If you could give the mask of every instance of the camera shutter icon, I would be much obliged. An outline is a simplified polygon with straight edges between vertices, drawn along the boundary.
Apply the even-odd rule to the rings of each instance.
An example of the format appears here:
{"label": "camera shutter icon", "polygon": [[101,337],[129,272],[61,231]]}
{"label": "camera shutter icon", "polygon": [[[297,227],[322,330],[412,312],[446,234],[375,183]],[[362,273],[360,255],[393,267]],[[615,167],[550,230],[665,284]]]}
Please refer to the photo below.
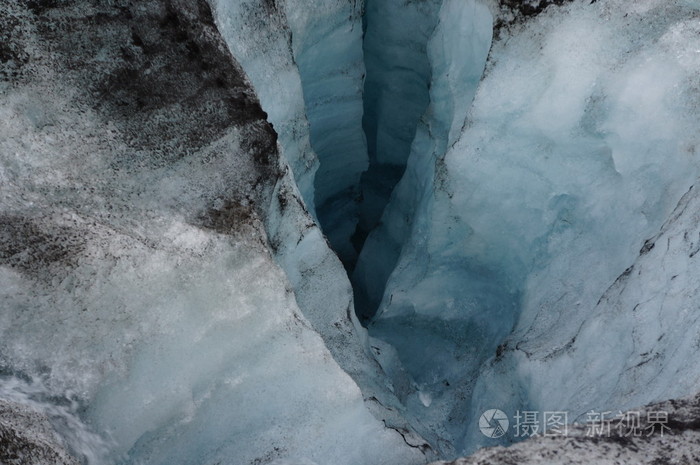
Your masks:
{"label": "camera shutter icon", "polygon": [[498,409],[489,409],[483,413],[479,419],[479,428],[484,435],[490,438],[499,438],[505,435],[509,426],[509,420],[506,414],[502,411]]}

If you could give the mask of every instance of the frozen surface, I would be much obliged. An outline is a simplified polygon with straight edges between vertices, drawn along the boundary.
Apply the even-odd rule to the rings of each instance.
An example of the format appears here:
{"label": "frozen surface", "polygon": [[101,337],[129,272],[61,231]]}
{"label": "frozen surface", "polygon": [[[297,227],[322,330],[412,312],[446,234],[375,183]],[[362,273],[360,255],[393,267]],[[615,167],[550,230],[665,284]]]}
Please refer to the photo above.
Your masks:
{"label": "frozen surface", "polygon": [[61,398],[51,397],[40,380],[30,382],[4,374],[0,380],[0,461],[5,465],[76,465],[80,463],[103,463],[109,453],[111,444],[91,430],[79,417],[80,404],[71,393]]}
{"label": "frozen surface", "polygon": [[265,2],[257,0],[211,0],[211,4],[218,29],[231,51],[245,71],[265,111],[279,136],[279,142],[284,155],[292,170],[298,189],[310,211],[314,211],[314,177],[319,163],[309,141],[309,127],[305,109],[304,94],[298,68],[295,62],[291,47],[292,37],[284,12],[275,6],[275,2]]}
{"label": "frozen surface", "polygon": [[[305,208],[285,159],[277,153],[277,139],[250,85],[218,33],[205,3],[153,1],[140,4],[77,2],[34,11],[13,2],[0,15],[3,31],[14,31],[7,46],[12,60],[2,63],[0,110],[0,303],[0,365],[4,398],[18,378],[38,387],[23,397],[25,403],[76,402],[66,413],[106,440],[109,461],[157,464],[202,463],[406,464],[427,461],[408,430],[387,427],[370,412],[356,383],[339,366],[316,329],[336,327],[336,347],[343,343],[361,352],[362,333],[355,332],[348,284]],[[323,314],[311,304],[307,319],[297,305],[311,296],[292,289],[319,285],[314,271],[326,279],[324,291],[334,293],[333,313]],[[300,274],[287,276],[272,254],[280,250],[279,262]],[[72,429],[54,426],[69,443]],[[367,357],[355,367],[359,371],[372,361]]]}
{"label": "frozen surface", "polygon": [[[410,464],[467,453],[488,440],[475,429],[477,416],[487,408],[568,410],[572,418],[592,409],[626,408],[697,391],[700,369],[686,363],[698,356],[697,263],[700,205],[697,194],[700,67],[700,5],[694,0],[580,1],[550,7],[523,22],[492,1],[367,2],[365,114],[370,167],[363,182],[363,210],[358,214],[360,173],[369,165],[361,125],[363,76],[361,3],[352,1],[211,1],[149,0],[138,4],[76,0],[57,4],[5,2],[0,17],[0,355],[0,397],[42,412],[70,451],[91,463]],[[371,230],[353,276],[365,318],[374,316],[367,335],[355,316],[350,285],[315,218],[338,253],[352,267],[355,248]],[[502,26],[492,47],[493,18]]]}
{"label": "frozen surface", "polygon": [[[558,53],[558,60],[547,62],[554,70],[563,56],[583,60],[570,63],[566,69],[578,69],[577,77],[589,75],[587,81],[560,87],[566,91],[560,102],[547,92],[534,104],[530,119],[548,134],[551,129],[568,130],[569,137],[578,143],[565,150],[558,181],[548,204],[550,229],[534,242],[536,254],[524,283],[520,320],[501,351],[508,356],[492,369],[487,367],[474,392],[473,413],[488,403],[507,406],[525,402],[537,407],[566,409],[576,416],[591,408],[623,408],[695,392],[697,383],[679,382],[677,375],[655,377],[655,385],[635,374],[651,343],[662,359],[678,351],[674,342],[658,340],[656,332],[666,323],[685,337],[694,338],[698,330],[695,322],[681,319],[687,304],[679,300],[667,306],[660,303],[645,307],[643,312],[634,306],[644,300],[641,290],[657,281],[654,271],[640,278],[643,283],[629,297],[643,300],[618,306],[603,294],[635,262],[647,239],[656,233],[696,178],[700,100],[697,97],[699,70],[698,5],[689,2],[624,2],[585,6],[575,3],[560,21],[552,11],[553,42],[547,45]],[[585,33],[596,54],[565,54],[561,49]],[[499,383],[491,374],[511,370],[506,389],[492,389]],[[606,162],[599,170],[578,165],[584,159],[595,166],[598,154],[605,154]],[[675,360],[691,360],[697,348],[693,343],[684,343],[685,356]],[[594,327],[603,332],[579,341],[581,328]],[[618,314],[618,324],[602,324],[600,314]],[[575,164],[568,156],[588,150],[589,157],[578,155]],[[548,89],[555,89],[559,81],[555,72]],[[666,266],[659,260],[649,268],[663,270]],[[649,339],[646,348],[629,340]],[[549,167],[555,159],[544,146]],[[509,227],[526,230],[527,221]],[[679,254],[675,258],[676,266],[685,267]],[[571,350],[578,356],[562,362]],[[667,360],[667,369],[674,370],[674,363]],[[684,376],[694,379],[692,368]],[[556,120],[542,119],[550,113]],[[600,350],[604,340],[608,350]]]}
{"label": "frozen surface", "polygon": [[[394,345],[402,367],[403,385],[413,385],[405,399],[414,415],[433,420],[430,427],[456,446],[458,453],[490,441],[479,433],[475,419],[486,408],[512,409],[544,406],[581,412],[604,403],[617,407],[626,392],[636,404],[657,400],[661,394],[690,394],[692,382],[678,384],[676,376],[663,376],[655,387],[625,375],[617,386],[615,380],[645,357],[619,341],[623,334],[655,334],[659,307],[640,317],[627,308],[616,326],[596,324],[598,312],[615,312],[617,307],[596,304],[609,286],[634,262],[645,240],[655,234],[697,175],[698,113],[698,6],[696,2],[579,2],[546,9],[541,15],[503,31],[494,46],[470,113],[462,128],[463,112],[446,123],[448,134],[417,132],[413,148],[439,146],[431,137],[448,146],[445,156],[438,153],[435,168],[409,170],[402,181],[423,187],[424,194],[403,193],[400,183],[382,219],[383,225],[368,241],[368,247],[383,251],[388,264],[400,252],[369,333]],[[698,331],[694,324],[669,315],[669,324],[688,337]],[[366,282],[377,282],[388,270],[366,265]],[[440,101],[438,94],[450,86],[431,86],[431,107]],[[606,326],[606,350],[599,350],[600,339],[591,335]],[[582,325],[593,329],[586,343],[575,337]],[[420,166],[418,158],[430,149],[413,151],[408,165]],[[574,349],[579,359],[553,356]],[[376,300],[382,286],[367,286]],[[658,351],[671,354],[675,346],[660,345]],[[366,250],[359,261],[370,263],[372,254]],[[593,381],[604,373],[610,384]],[[404,221],[409,210],[415,211],[411,222]]]}

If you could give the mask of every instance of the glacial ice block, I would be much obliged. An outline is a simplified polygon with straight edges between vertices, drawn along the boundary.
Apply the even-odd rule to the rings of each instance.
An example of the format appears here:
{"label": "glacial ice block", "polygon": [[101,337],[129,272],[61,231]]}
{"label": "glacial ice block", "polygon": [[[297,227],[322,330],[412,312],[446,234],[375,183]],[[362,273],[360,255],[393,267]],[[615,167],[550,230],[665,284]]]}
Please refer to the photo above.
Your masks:
{"label": "glacial ice block", "polygon": [[[658,399],[664,389],[679,396],[673,376],[655,386],[640,385],[628,377],[619,387],[585,383],[587,374],[600,373],[615,379],[641,354],[631,355],[624,342],[606,366],[594,340],[572,342],[582,325],[594,327],[598,312],[632,312],[635,306],[595,308],[608,287],[633,264],[645,240],[656,233],[698,174],[698,111],[697,4],[682,1],[650,2],[579,2],[546,8],[539,16],[500,29],[469,114],[447,122],[450,134],[418,129],[408,169],[383,216],[381,228],[369,238],[355,274],[371,283],[391,270],[386,288],[367,286],[380,305],[369,334],[394,344],[402,366],[414,382],[404,398],[415,416],[434,419],[434,428],[463,452],[488,443],[473,420],[486,408],[514,409],[537,405],[577,411],[599,399],[635,399],[639,404]],[[450,142],[429,169],[409,170],[438,140]],[[383,250],[383,259],[399,252],[395,267],[362,266],[372,261],[370,250]],[[609,338],[633,330],[621,320],[609,328]],[[573,372],[561,369],[572,349],[580,356]],[[565,389],[564,373],[581,380],[576,389]],[[424,188],[418,196],[401,189],[403,183]],[[646,318],[637,331],[651,331],[655,318]],[[584,385],[591,389],[582,396],[571,395]],[[428,394],[432,400],[429,406],[419,400]],[[408,223],[406,212],[415,212]]]}

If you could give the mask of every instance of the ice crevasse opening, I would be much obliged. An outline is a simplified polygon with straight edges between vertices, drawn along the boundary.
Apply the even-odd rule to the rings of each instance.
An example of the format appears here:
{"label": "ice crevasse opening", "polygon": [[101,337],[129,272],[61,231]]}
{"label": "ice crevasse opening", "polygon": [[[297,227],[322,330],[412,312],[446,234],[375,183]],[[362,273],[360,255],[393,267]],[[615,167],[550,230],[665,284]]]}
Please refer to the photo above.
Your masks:
{"label": "ice crevasse opening", "polygon": [[[353,188],[333,197],[335,205],[354,205],[355,217],[344,216],[342,228],[319,212],[320,223],[350,274],[358,317],[368,327],[372,349],[404,410],[402,415],[443,457],[467,452],[484,443],[472,420],[488,405],[496,403],[506,409],[548,406],[572,410],[572,418],[597,405],[594,376],[565,391],[587,389],[591,397],[556,395],[544,385],[562,386],[568,354],[574,351],[594,358],[595,350],[575,348],[577,330],[601,311],[598,302],[609,287],[634,262],[645,240],[657,232],[695,178],[696,119],[693,36],[698,7],[692,2],[642,2],[633,6],[622,2],[390,2],[367,1],[363,10],[363,94],[353,102],[362,105],[362,124],[367,150],[366,168]],[[329,170],[341,165],[331,152],[343,157],[345,145],[330,132],[323,139],[335,144],[330,152],[317,151],[320,164]],[[612,399],[608,405],[618,406],[657,400],[649,391],[628,386],[626,403]],[[319,86],[317,73],[301,69],[302,88]],[[352,118],[332,126],[333,131],[358,126]],[[531,381],[543,365],[546,369],[540,384]],[[307,115],[311,129],[323,112]],[[314,98],[304,93],[305,105],[317,108]],[[347,216],[348,211],[332,207],[330,211]],[[580,360],[581,367],[591,366],[591,360]],[[326,179],[342,176],[342,168]],[[332,47],[321,40],[314,47]]]}
{"label": "ice crevasse opening", "polygon": [[[367,324],[372,346],[410,423],[444,457],[467,452],[491,443],[479,433],[474,418],[494,404],[513,414],[517,408],[568,410],[572,421],[594,408],[622,408],[693,392],[698,377],[691,369],[681,387],[670,379],[653,381],[654,387],[640,388],[640,380],[652,381],[653,370],[616,380],[654,353],[662,360],[678,348],[673,344],[645,352],[639,348],[640,334],[652,333],[652,317],[630,316],[636,304],[612,302],[609,288],[634,266],[647,239],[657,235],[697,176],[697,36],[698,4],[690,1],[609,2],[366,2],[364,16],[364,128],[368,151],[368,167],[360,179],[358,224],[350,241],[358,256],[345,261],[353,284],[358,317]],[[606,312],[630,304],[597,338],[591,333]],[[679,312],[692,301],[692,291],[674,304]],[[698,329],[685,319],[684,338]],[[675,328],[673,311],[661,318]],[[639,282],[656,278],[640,275]]]}
{"label": "ice crevasse opening", "polygon": [[700,119],[700,4],[694,0],[503,1],[489,0],[213,0],[209,1],[151,0],[138,7],[125,1],[11,4],[0,18],[11,34],[2,58],[0,249],[3,312],[0,316],[0,397],[42,411],[61,434],[69,451],[87,463],[406,464],[459,456],[498,442],[479,433],[477,419],[486,408],[568,411],[571,422],[590,410],[621,409],[694,393],[700,384],[700,368],[683,364],[698,354],[695,200]]}

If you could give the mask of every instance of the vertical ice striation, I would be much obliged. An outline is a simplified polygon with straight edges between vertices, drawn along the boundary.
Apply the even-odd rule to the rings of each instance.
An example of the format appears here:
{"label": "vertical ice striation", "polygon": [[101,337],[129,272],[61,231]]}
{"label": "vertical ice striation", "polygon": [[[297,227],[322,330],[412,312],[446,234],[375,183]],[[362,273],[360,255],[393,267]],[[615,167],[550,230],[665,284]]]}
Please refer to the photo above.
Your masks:
{"label": "vertical ice striation", "polygon": [[[429,214],[427,210],[416,214],[415,209],[426,190],[431,188],[435,162],[459,134],[482,73],[490,42],[492,20],[489,13],[481,4],[472,1],[460,3],[444,2],[441,8],[430,16],[421,10],[431,4],[420,4],[419,11],[408,10],[417,22],[427,21],[428,25],[421,25],[431,33],[429,41],[423,47],[403,41],[391,42],[390,50],[404,62],[402,66],[386,64],[386,59],[380,60],[375,71],[382,79],[382,85],[368,83],[368,107],[377,106],[368,111],[376,112],[385,106],[415,104],[417,100],[413,97],[429,90],[424,99],[427,107],[422,115],[414,115],[413,130],[399,137],[401,118],[409,118],[412,112],[394,108],[401,117],[396,119],[387,112],[378,127],[387,134],[376,136],[378,159],[386,161],[393,158],[396,165],[407,164],[406,173],[397,188],[392,192],[393,185],[386,185],[392,195],[390,204],[377,227],[368,238],[353,276],[359,308],[365,318],[371,317],[379,306],[387,279],[396,264],[402,244],[407,240],[414,218]],[[364,208],[382,204],[368,193],[372,188],[367,185]],[[417,83],[416,74],[408,72],[424,60],[426,69]],[[405,154],[399,155],[403,143],[389,143],[405,137],[412,141]],[[366,116],[367,132],[372,133],[371,116]],[[410,84],[395,88],[396,81],[401,82],[400,76]],[[381,95],[378,101],[371,100],[372,92]],[[382,170],[372,173],[375,168],[370,168],[369,178]],[[404,34],[409,34],[406,29],[396,27]],[[435,30],[431,27],[433,22],[437,23]],[[378,28],[377,34],[386,29]]]}
{"label": "vertical ice striation", "polygon": [[[372,232],[366,242],[353,278],[366,293],[368,311],[380,307],[370,327],[370,334],[394,346],[403,369],[386,365],[396,365],[397,361],[380,358],[389,373],[395,373],[394,381],[400,397],[408,406],[412,421],[436,434],[441,452],[448,455],[454,452],[451,445],[465,419],[456,400],[460,382],[474,375],[474,361],[479,358],[464,341],[478,336],[477,321],[464,322],[460,318],[460,302],[476,291],[482,291],[478,284],[469,286],[463,273],[454,278],[447,250],[444,254],[420,250],[422,240],[451,242],[460,238],[464,232],[458,229],[441,230],[441,224],[452,219],[448,211],[432,198],[445,174],[441,164],[446,150],[459,136],[483,71],[491,40],[492,17],[487,7],[476,1],[444,1],[437,15],[437,24],[426,46],[426,57],[430,66],[430,104],[418,124],[404,176],[396,187],[378,228]],[[384,287],[403,249],[403,256],[393,276],[412,280],[416,287],[398,289],[392,280],[382,300]],[[496,299],[489,306],[492,311],[510,311],[508,304]],[[441,262],[446,274],[435,271],[431,277],[425,275]],[[440,314],[440,320],[432,318],[431,314]],[[460,359],[459,367],[454,362],[455,358]]]}
{"label": "vertical ice striation", "polygon": [[308,123],[301,80],[292,52],[292,36],[282,7],[278,7],[274,1],[247,0],[243,1],[210,0],[217,26],[232,53],[242,66],[256,91],[259,99],[278,135],[282,152],[291,168],[298,188],[309,210],[314,213],[314,176],[318,167],[318,160],[310,145]]}
{"label": "vertical ice striation", "polygon": [[[403,174],[419,120],[429,104],[430,65],[426,50],[428,40],[435,26],[441,2],[437,0],[416,2],[369,0],[366,5],[364,49],[366,69],[363,127],[367,136],[369,168],[362,176],[362,198],[358,227],[353,239],[354,246],[360,251],[366,237],[377,225],[393,189]],[[358,304],[361,313],[366,313],[364,297],[360,292]],[[356,288],[363,289],[363,283],[359,283]]]}
{"label": "vertical ice striation", "polygon": [[318,216],[331,243],[342,259],[354,260],[354,253],[348,239],[355,229],[360,175],[367,167],[367,149],[361,125],[364,66],[362,51],[362,32],[361,1],[319,0],[312,3],[293,0],[247,1],[212,0],[217,24],[233,54],[239,59],[280,137],[280,144],[294,174],[297,185],[311,214]]}
{"label": "vertical ice striation", "polygon": [[285,5],[286,16],[292,33],[292,49],[301,78],[310,128],[311,143],[319,158],[320,166],[315,178],[315,200],[317,216],[332,247],[343,262],[355,261],[356,253],[350,242],[350,237],[356,228],[357,220],[360,175],[367,167],[367,153],[365,137],[361,126],[363,93],[362,88],[365,71],[362,50],[362,0],[286,0]]}

